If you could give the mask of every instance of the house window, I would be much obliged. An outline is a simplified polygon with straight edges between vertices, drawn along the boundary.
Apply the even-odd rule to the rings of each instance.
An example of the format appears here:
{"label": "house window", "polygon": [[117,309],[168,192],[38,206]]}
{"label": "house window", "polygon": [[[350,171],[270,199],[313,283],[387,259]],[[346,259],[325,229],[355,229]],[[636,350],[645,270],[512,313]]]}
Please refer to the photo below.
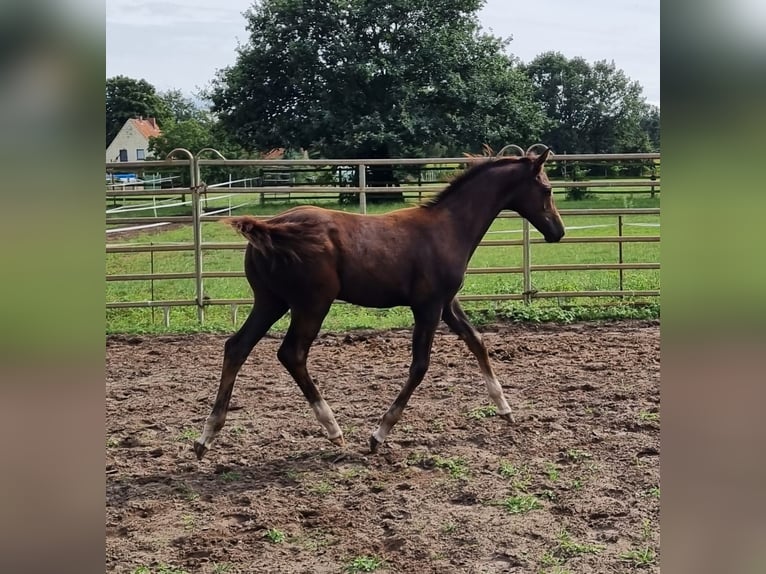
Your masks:
{"label": "house window", "polygon": [[136,156],[137,160],[144,160],[145,158],[145,151],[146,150],[138,148],[140,149],[136,149]]}
{"label": "house window", "polygon": [[122,162],[127,162],[128,160],[128,154],[127,149],[120,149],[119,152],[119,161]]}

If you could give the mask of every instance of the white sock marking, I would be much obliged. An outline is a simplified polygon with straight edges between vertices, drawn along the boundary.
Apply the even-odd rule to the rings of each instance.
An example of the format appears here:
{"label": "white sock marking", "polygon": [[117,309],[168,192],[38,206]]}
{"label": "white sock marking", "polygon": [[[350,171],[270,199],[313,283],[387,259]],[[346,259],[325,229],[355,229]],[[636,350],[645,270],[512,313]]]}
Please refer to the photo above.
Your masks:
{"label": "white sock marking", "polygon": [[334,439],[342,436],[342,432],[336,421],[333,413],[331,409],[324,399],[320,399],[320,400],[312,404],[311,407],[317,419],[327,432],[330,439]]}
{"label": "white sock marking", "polygon": [[491,399],[497,408],[498,415],[503,415],[511,413],[511,409],[505,397],[501,386],[494,375],[485,375],[485,382],[488,393]]}

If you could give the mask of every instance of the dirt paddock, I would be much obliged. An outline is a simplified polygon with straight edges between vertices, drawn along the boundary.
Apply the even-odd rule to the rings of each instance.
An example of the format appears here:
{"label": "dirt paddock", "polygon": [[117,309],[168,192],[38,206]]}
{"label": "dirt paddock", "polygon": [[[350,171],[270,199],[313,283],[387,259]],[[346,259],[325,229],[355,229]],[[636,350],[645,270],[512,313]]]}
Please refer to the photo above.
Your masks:
{"label": "dirt paddock", "polygon": [[203,462],[197,462],[190,447],[210,410],[217,386],[225,336],[108,337],[106,344],[106,571],[118,573],[335,573],[368,571],[396,573],[561,573],[659,572],[659,324],[655,322],[613,322],[564,326],[495,325],[483,329],[484,339],[517,421],[512,425],[493,415],[476,360],[456,337],[441,329],[435,340],[430,369],[395,429],[376,455],[367,454],[368,436],[405,381],[410,355],[410,331],[320,335],[311,352],[308,365],[345,433],[348,446],[340,450],[325,439],[300,391],[275,358],[280,339],[267,337],[254,350],[237,381],[226,426]]}

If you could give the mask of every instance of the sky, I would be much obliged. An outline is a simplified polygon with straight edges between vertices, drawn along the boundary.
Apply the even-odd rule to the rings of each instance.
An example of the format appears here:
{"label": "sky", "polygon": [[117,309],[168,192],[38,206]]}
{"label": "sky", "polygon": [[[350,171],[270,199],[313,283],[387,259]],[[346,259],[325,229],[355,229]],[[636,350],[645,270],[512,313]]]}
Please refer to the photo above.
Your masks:
{"label": "sky", "polygon": [[[106,77],[122,75],[147,81],[161,91],[176,88],[190,96],[209,84],[217,70],[236,63],[236,46],[248,40],[243,12],[252,5],[252,0],[222,0],[212,3],[207,0],[106,0]],[[592,63],[601,60],[614,61],[616,66],[642,85],[647,102],[660,105],[660,0],[550,0],[546,2],[523,2],[511,0],[487,0],[478,17],[484,30],[511,40],[508,51],[526,63],[542,52],[557,51],[570,58],[579,56]]]}

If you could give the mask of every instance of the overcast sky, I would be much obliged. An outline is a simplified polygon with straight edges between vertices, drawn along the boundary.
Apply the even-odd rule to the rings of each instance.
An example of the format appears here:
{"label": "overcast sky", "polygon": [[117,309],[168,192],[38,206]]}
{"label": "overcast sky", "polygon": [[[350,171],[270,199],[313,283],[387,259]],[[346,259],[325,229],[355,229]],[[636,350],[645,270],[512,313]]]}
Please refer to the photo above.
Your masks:
{"label": "overcast sky", "polygon": [[[244,13],[253,0],[106,0],[106,77],[121,75],[145,79],[159,90],[178,88],[190,96],[209,83],[216,70],[235,63],[237,44],[247,42]],[[478,16],[484,29],[498,36],[513,38],[509,51],[526,63],[544,51],[559,51],[569,58],[580,56],[590,62],[601,60],[614,61],[617,67],[642,85],[648,102],[660,105],[660,0],[554,0],[535,2],[507,0],[488,0]]]}

